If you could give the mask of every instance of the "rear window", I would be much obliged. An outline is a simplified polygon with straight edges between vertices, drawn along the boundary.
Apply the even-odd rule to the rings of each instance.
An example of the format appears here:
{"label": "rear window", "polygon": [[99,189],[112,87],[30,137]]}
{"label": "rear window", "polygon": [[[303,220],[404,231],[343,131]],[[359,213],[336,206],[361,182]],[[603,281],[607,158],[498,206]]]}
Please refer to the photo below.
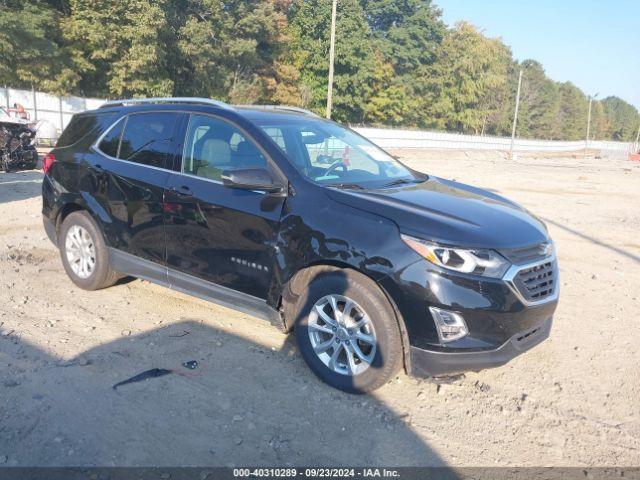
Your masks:
{"label": "rear window", "polygon": [[178,114],[169,112],[160,112],[158,113],[150,113],[132,114],[127,118],[121,140],[118,158],[129,161],[157,167],[164,167],[165,160],[171,149],[171,144],[174,127]]}
{"label": "rear window", "polygon": [[70,146],[75,144],[92,132],[97,135],[102,129],[107,127],[109,122],[114,113],[107,114],[93,114],[89,115],[85,114],[74,115],[69,123],[60,136],[56,144],[56,148],[61,148]]}

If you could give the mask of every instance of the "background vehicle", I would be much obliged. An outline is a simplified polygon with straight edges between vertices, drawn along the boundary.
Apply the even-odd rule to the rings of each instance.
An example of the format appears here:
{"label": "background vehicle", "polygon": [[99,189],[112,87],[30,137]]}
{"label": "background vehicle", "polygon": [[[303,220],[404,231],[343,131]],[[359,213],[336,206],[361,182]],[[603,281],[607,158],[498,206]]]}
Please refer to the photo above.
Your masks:
{"label": "background vehicle", "polygon": [[22,168],[33,169],[37,167],[38,155],[35,145],[33,143],[36,133],[29,123],[25,119],[10,116],[4,109],[0,109],[0,131],[3,135],[2,144],[2,150],[0,150],[0,166],[6,173],[12,168]]}
{"label": "background vehicle", "polygon": [[334,123],[290,107],[235,107],[205,99],[151,99],[110,102],[100,109],[75,116],[44,163],[43,206],[45,230],[58,245],[65,270],[78,286],[91,290],[110,286],[124,273],[280,322],[285,331],[295,330],[300,350],[312,370],[328,384],[353,393],[373,390],[388,381],[403,365],[413,375],[439,375],[500,365],[547,338],[558,297],[557,268],[552,243],[543,224],[514,203],[492,193],[411,170],[359,135]]}

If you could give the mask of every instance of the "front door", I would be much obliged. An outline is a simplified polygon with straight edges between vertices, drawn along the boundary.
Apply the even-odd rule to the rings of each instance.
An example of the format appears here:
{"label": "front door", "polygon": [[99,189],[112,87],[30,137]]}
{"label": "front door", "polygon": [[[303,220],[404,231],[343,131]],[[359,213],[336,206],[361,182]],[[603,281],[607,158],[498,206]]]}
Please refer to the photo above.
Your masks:
{"label": "front door", "polygon": [[171,281],[172,271],[182,273],[262,299],[266,298],[269,285],[273,275],[274,249],[284,199],[260,192],[228,188],[221,183],[221,175],[224,170],[247,168],[273,168],[266,156],[246,134],[235,126],[217,117],[201,114],[191,114],[186,131],[180,171],[171,174],[167,183],[164,200],[165,222],[167,245],[167,264]]}

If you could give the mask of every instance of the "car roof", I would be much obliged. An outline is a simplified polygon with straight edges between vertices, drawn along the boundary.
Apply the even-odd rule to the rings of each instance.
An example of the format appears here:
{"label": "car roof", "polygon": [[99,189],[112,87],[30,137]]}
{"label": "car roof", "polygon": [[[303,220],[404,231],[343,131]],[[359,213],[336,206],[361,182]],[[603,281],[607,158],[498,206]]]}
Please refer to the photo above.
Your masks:
{"label": "car roof", "polygon": [[189,97],[165,97],[159,98],[128,99],[108,101],[97,109],[90,111],[90,113],[98,113],[110,111],[147,111],[159,109],[181,109],[187,106],[191,109],[205,111],[212,110],[217,113],[232,112],[251,121],[266,121],[270,122],[287,120],[296,121],[303,117],[321,119],[315,113],[295,106],[273,105],[232,105],[212,99]]}

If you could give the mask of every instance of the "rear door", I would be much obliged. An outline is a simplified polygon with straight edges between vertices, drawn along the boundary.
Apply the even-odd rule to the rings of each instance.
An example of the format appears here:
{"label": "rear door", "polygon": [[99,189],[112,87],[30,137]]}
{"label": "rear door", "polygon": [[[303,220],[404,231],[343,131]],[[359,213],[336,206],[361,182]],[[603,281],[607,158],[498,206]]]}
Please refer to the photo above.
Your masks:
{"label": "rear door", "polygon": [[173,159],[176,147],[175,136],[182,113],[156,111],[135,113],[123,117],[107,131],[97,143],[94,152],[88,160],[95,177],[96,200],[107,213],[109,221],[105,228],[110,245],[121,251],[164,266],[166,257],[163,216],[163,199],[164,187],[171,173],[167,167]]}
{"label": "rear door", "polygon": [[265,154],[249,136],[238,127],[218,117],[195,113],[190,116],[186,130],[181,161],[176,172],[169,176],[165,196],[165,218],[167,245],[167,263],[171,284],[178,285],[182,282],[194,282],[183,274],[262,299],[266,298],[273,271],[275,254],[274,249],[284,198],[255,191],[233,189],[223,186],[220,177],[224,170],[243,168],[269,168],[274,178],[282,178]]}

